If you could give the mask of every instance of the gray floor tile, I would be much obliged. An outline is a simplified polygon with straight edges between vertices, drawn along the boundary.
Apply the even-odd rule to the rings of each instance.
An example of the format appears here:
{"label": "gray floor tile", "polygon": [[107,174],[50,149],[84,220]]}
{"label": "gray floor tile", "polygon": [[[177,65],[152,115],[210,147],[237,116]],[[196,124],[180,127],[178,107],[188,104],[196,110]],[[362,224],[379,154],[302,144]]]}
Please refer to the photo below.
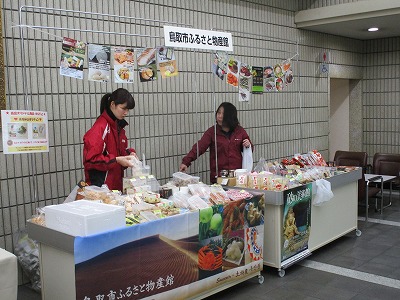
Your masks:
{"label": "gray floor tile", "polygon": [[329,261],[329,263],[333,265],[342,267],[346,268],[355,269],[361,265],[365,263],[365,261],[353,257],[345,256],[339,256]]}
{"label": "gray floor tile", "polygon": [[381,264],[370,262],[372,261],[369,261],[360,266],[354,269],[356,269],[356,270],[372,274],[382,276],[386,276],[391,273],[395,270],[393,266],[389,266]]}
{"label": "gray floor tile", "polygon": [[341,289],[358,293],[369,288],[370,287],[370,283],[360,280],[343,276],[337,275],[336,275],[334,279],[328,284],[329,286]]}
{"label": "gray floor tile", "polygon": [[381,255],[380,255],[371,260],[370,262],[384,265],[393,267],[394,269],[400,268],[400,259],[397,257],[383,254]]}
{"label": "gray floor tile", "polygon": [[382,253],[385,255],[394,257],[399,258],[400,258],[400,246],[396,246],[392,247],[388,249],[384,252]]}
{"label": "gray floor tile", "polygon": [[339,299],[347,300],[351,299],[357,295],[357,292],[351,291],[346,290],[329,286],[324,286],[326,287],[323,287],[315,293],[315,296],[321,299],[332,299],[333,295],[335,300],[341,300]]}
{"label": "gray floor tile", "polygon": [[369,296],[370,297],[375,297],[375,299],[384,300],[390,300],[399,299],[400,297],[400,289],[397,289],[384,286],[375,284],[371,284],[371,286],[367,289],[361,292],[360,294]]}
{"label": "gray floor tile", "polygon": [[384,252],[390,248],[390,246],[371,244],[365,244],[369,246],[365,247],[355,247],[343,253],[343,256],[347,256],[353,258],[367,261],[372,259],[379,255],[383,254]]}
{"label": "gray floor tile", "polygon": [[392,278],[398,280],[400,280],[400,269],[396,269],[395,271],[387,275],[387,277]]}

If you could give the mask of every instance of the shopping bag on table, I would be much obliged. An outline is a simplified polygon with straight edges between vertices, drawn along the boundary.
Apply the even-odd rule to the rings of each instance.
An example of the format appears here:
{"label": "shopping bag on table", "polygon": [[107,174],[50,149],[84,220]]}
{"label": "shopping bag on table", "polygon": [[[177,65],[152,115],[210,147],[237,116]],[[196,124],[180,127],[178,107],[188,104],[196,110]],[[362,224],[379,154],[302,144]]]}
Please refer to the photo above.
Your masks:
{"label": "shopping bag on table", "polygon": [[331,183],[328,181],[324,179],[318,179],[320,180],[316,180],[316,192],[315,196],[313,200],[313,205],[318,206],[319,206],[328,201],[334,197],[334,195],[331,189]]}
{"label": "shopping bag on table", "polygon": [[251,172],[253,167],[253,156],[251,147],[247,147],[249,148],[244,147],[242,155],[242,169],[247,169],[248,172]]}

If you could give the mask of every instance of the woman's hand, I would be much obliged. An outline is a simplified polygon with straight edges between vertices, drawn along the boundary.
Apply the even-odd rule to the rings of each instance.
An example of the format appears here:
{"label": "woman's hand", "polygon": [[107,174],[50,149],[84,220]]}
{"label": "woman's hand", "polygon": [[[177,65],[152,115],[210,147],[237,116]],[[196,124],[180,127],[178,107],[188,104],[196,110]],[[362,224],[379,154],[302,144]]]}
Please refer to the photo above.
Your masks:
{"label": "woman's hand", "polygon": [[128,155],[131,156],[132,156],[139,160],[139,158],[136,153],[137,152],[132,152]]}
{"label": "woman's hand", "polygon": [[116,159],[117,163],[124,167],[133,167],[133,163],[132,161],[133,155],[130,155],[126,156],[120,156],[116,157]]}
{"label": "woman's hand", "polygon": [[179,170],[179,171],[183,172],[187,172],[186,171],[188,167],[184,164],[181,164]]}
{"label": "woman's hand", "polygon": [[243,147],[249,148],[251,145],[250,141],[248,139],[244,139],[243,142]]}

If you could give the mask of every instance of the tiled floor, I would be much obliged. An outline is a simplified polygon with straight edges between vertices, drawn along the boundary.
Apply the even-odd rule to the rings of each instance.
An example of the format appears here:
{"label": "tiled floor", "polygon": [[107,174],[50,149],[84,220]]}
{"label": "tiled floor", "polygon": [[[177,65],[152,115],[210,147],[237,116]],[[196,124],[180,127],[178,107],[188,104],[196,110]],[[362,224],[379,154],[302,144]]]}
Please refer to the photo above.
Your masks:
{"label": "tiled floor", "polygon": [[[356,237],[355,233],[351,233],[319,249],[306,259],[288,268],[284,277],[279,277],[276,269],[265,266],[262,272],[265,279],[264,284],[259,284],[256,277],[207,298],[207,300],[236,299],[288,299],[293,300],[310,299],[350,299],[355,300],[359,299],[368,300],[400,299],[400,196],[397,192],[393,197],[393,205],[384,210],[382,219],[380,213],[375,212],[372,206],[369,210],[369,223],[364,222],[365,207],[359,207],[359,228],[362,232],[361,237]],[[40,295],[26,287],[20,285],[18,300],[33,300],[40,299]]]}

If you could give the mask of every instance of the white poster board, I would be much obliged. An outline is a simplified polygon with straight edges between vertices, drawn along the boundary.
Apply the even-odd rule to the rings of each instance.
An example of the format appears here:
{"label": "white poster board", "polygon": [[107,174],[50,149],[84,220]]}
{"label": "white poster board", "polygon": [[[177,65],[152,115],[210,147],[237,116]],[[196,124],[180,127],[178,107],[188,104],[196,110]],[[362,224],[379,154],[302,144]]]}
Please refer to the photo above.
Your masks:
{"label": "white poster board", "polygon": [[47,112],[39,111],[17,110],[1,110],[2,128],[3,150],[4,154],[17,154],[24,153],[47,152],[49,151],[48,135],[48,121]]}
{"label": "white poster board", "polygon": [[169,47],[180,48],[189,48],[209,50],[220,51],[233,51],[233,46],[232,37],[231,33],[215,31],[204,30],[189,28],[168,26],[164,26],[164,32],[165,46]]}

